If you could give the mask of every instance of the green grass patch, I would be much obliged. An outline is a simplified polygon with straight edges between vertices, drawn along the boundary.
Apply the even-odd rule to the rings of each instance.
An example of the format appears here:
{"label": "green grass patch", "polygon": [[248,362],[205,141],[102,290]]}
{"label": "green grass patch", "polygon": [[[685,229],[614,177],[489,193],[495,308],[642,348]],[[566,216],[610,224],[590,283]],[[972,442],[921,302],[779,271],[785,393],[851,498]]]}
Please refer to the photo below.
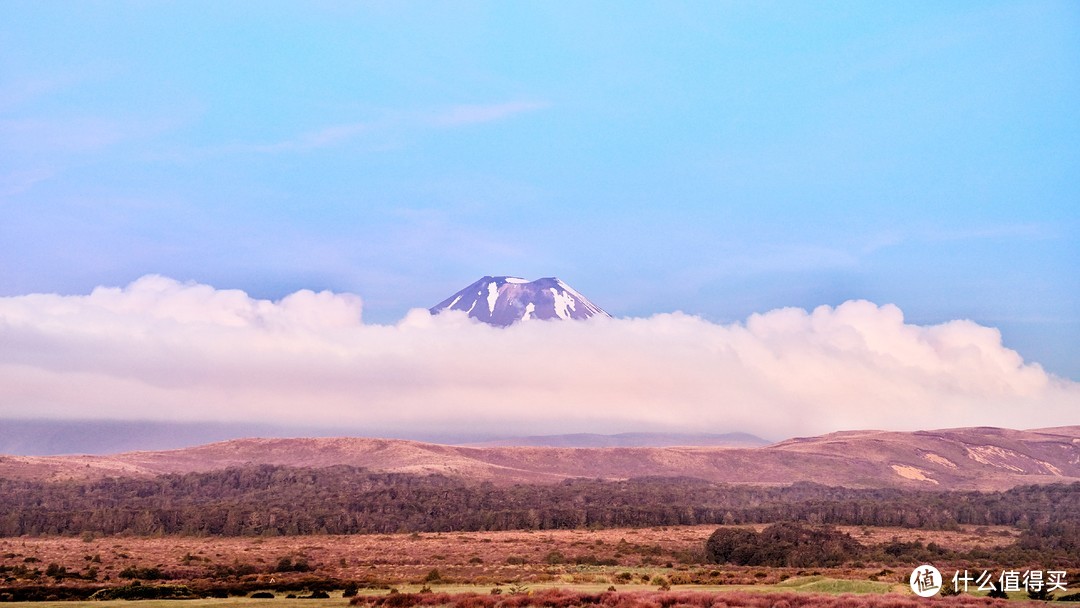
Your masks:
{"label": "green grass patch", "polygon": [[[780,589],[787,589],[802,592],[837,594],[851,593],[860,594],[884,594],[890,592],[894,587],[893,583],[875,581],[861,580],[833,579],[821,577],[813,577],[821,580],[808,581],[802,584],[784,586],[783,582],[773,587]],[[787,583],[791,581],[783,581]]]}

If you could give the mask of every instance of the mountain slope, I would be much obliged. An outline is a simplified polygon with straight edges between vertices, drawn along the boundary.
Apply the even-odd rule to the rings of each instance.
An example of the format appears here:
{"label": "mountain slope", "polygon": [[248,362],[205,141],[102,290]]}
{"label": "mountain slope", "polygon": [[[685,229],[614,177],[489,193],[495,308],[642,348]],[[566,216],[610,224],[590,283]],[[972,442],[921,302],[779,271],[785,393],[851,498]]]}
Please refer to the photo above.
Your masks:
{"label": "mountain slope", "polygon": [[1023,484],[1080,481],[1080,438],[1048,428],[1037,432],[989,428],[964,428],[910,433],[875,431],[842,432],[811,438],[799,438],[760,448],[683,447],[643,448],[461,447],[396,440],[353,438],[299,439],[242,439],[171,451],[126,453],[113,456],[0,457],[0,477],[36,479],[87,479],[111,476],[141,476],[222,469],[231,466],[257,464],[320,467],[342,464],[389,472],[438,473],[479,482],[510,483],[549,483],[576,477],[619,479],[648,476],[685,476],[720,482],[781,485],[801,481],[852,487],[901,487],[931,489],[1000,490]]}
{"label": "mountain slope", "polygon": [[434,315],[446,310],[464,311],[470,317],[489,324],[504,327],[521,321],[538,320],[580,320],[595,316],[611,316],[571,287],[555,277],[543,278],[530,282],[520,278],[505,276],[485,276],[428,310]]}
{"label": "mountain slope", "polygon": [[542,447],[597,448],[608,447],[673,447],[684,446],[737,447],[757,447],[768,445],[769,441],[747,433],[730,433],[722,434],[700,433],[639,433],[600,434],[584,433],[503,438],[468,444],[474,447],[500,447],[519,446]]}

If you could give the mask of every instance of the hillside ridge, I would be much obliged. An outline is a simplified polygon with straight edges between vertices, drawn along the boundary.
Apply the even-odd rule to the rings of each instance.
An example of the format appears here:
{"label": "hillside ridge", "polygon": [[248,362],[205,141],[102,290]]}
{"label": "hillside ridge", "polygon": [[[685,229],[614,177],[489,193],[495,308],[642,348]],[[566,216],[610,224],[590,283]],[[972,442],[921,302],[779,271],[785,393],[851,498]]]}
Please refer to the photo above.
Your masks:
{"label": "hillside ridge", "polygon": [[928,489],[999,490],[1025,484],[1080,481],[1080,440],[1074,427],[1028,431],[982,427],[905,432],[889,431],[845,431],[813,437],[793,438],[763,447],[565,447],[444,445],[406,440],[352,437],[320,438],[254,438],[236,439],[176,450],[130,452],[112,455],[40,456],[0,456],[0,477],[41,480],[78,480],[111,477],[150,477],[163,474],[209,471],[239,466],[263,464],[318,468],[344,464],[382,472],[440,474],[475,482],[512,483],[554,483],[570,478],[623,479],[652,476],[701,478],[708,481],[749,484],[788,484],[801,481],[852,487],[895,487]]}

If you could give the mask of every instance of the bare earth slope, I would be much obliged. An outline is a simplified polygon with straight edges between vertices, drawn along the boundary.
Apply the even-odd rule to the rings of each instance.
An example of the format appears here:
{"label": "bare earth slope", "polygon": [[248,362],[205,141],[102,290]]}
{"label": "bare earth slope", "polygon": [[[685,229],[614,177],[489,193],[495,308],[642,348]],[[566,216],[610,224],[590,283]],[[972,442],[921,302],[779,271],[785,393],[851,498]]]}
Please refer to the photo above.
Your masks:
{"label": "bare earth slope", "polygon": [[213,470],[234,466],[254,464],[321,467],[344,464],[380,471],[426,474],[438,473],[470,480],[500,483],[548,483],[576,477],[615,479],[649,476],[687,476],[719,482],[766,484],[786,484],[799,481],[854,487],[898,487],[936,489],[1000,490],[1023,484],[1080,481],[1080,438],[1074,427],[1025,431],[981,427],[913,432],[853,431],[789,440],[769,446],[752,448],[684,447],[644,448],[461,447],[396,440],[355,438],[241,439],[172,451],[127,453],[109,456],[0,457],[0,477],[30,479],[91,479],[109,476],[140,476]]}

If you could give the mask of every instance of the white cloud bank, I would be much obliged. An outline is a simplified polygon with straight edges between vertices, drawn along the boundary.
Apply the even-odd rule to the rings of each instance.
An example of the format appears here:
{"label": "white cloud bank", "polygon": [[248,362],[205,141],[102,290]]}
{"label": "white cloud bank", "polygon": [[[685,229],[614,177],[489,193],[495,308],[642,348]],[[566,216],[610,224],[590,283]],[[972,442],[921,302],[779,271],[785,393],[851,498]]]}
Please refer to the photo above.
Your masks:
{"label": "white cloud bank", "polygon": [[678,313],[635,319],[598,319],[585,322],[531,322],[501,330],[472,322],[459,312],[434,316],[416,309],[394,326],[363,325],[360,299],[353,295],[299,291],[277,302],[253,299],[244,293],[147,275],[124,288],[99,288],[86,296],[30,295],[0,298],[0,417],[31,417],[252,422],[406,433],[460,432],[514,434],[648,430],[746,431],[774,438],[859,428],[916,429],[985,425],[1027,428],[1080,423],[1080,384],[1050,375],[1002,345],[999,332],[964,320],[929,327],[906,324],[898,307],[859,301],[807,311],[788,308],[751,316],[744,324],[721,325]]}

